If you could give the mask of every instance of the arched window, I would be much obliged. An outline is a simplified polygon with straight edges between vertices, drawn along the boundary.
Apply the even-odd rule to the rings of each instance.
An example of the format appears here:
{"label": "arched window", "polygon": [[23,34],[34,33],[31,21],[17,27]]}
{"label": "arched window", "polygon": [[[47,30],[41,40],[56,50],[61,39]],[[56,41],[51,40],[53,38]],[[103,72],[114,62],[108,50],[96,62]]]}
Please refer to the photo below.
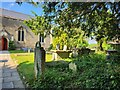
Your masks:
{"label": "arched window", "polygon": [[22,29],[22,41],[24,41],[24,31]]}
{"label": "arched window", "polygon": [[43,34],[39,34],[39,41],[42,43],[44,43],[44,35]]}
{"label": "arched window", "polygon": [[21,31],[19,29],[18,34],[18,41],[20,41],[20,38],[21,34],[20,36]]}
{"label": "arched window", "polygon": [[18,30],[18,41],[24,41],[24,32],[23,27],[20,27]]}

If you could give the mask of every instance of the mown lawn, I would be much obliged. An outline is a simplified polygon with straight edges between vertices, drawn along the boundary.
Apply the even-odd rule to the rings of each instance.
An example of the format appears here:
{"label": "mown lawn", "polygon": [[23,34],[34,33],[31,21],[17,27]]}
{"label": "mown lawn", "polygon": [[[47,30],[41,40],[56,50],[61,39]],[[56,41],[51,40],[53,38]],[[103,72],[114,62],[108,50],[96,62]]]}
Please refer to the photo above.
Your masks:
{"label": "mown lawn", "polygon": [[25,51],[21,50],[9,50],[10,53],[27,53]]}
{"label": "mown lawn", "polygon": [[[34,53],[25,53],[19,52],[21,53],[14,53],[17,51],[13,51],[11,54],[11,58],[16,62],[17,65],[18,63],[18,67],[17,68],[19,72],[23,79],[25,78],[25,81],[30,82],[34,79]],[[50,54],[46,54],[46,62],[48,62],[52,61],[52,55]]]}

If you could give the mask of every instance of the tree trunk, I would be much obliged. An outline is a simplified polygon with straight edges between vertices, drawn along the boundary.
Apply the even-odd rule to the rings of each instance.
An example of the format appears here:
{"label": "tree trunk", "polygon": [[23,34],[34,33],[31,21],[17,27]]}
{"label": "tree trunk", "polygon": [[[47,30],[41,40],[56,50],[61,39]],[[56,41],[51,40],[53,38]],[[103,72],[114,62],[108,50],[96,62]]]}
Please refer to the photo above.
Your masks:
{"label": "tree trunk", "polygon": [[103,46],[102,48],[103,41],[101,40],[98,41],[98,46],[99,50],[103,51]]}
{"label": "tree trunk", "polygon": [[103,47],[102,46],[103,42],[104,41],[100,40],[100,50],[103,51]]}

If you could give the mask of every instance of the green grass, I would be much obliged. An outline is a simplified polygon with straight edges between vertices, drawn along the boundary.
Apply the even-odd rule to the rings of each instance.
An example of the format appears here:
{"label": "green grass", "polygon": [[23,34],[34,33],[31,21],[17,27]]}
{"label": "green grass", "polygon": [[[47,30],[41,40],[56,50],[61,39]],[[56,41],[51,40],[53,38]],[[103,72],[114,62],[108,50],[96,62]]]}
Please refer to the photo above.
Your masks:
{"label": "green grass", "polygon": [[95,46],[97,49],[97,44],[90,44],[89,43],[88,48],[93,49],[95,49]]}
{"label": "green grass", "polygon": [[[23,76],[25,77],[25,81],[29,82],[33,82],[32,81],[34,78],[34,53],[11,53],[11,57],[18,65],[17,70],[18,68],[19,73],[23,75],[20,76],[24,77]],[[46,62],[48,62],[52,61],[52,55],[50,54],[46,54]]]}
{"label": "green grass", "polygon": [[[17,68],[22,78],[23,78],[23,75],[25,77],[25,81],[29,82],[29,83],[33,81],[34,79],[34,53],[26,53],[24,52],[23,54],[21,50],[19,53],[19,50],[14,50],[16,51],[10,51],[11,55],[11,57],[18,65],[18,67]],[[46,54],[46,62],[50,62],[53,61],[52,58],[52,54]],[[66,61],[70,61],[73,59],[68,58],[66,59],[64,60]],[[65,59],[60,59],[63,60]]]}
{"label": "green grass", "polygon": [[27,53],[25,51],[21,50],[9,50],[10,53]]}
{"label": "green grass", "polygon": [[[118,62],[110,60],[106,61],[105,57],[105,52],[96,52],[98,53],[88,55],[84,55],[80,57],[70,59],[66,59],[66,61],[71,61],[77,65],[77,72],[72,72],[69,68],[69,63],[71,62],[56,61],[51,62],[52,60],[52,54],[46,54],[46,67],[45,72],[43,76],[37,80],[35,80],[34,75],[34,53],[12,53],[11,55],[12,59],[18,63],[18,70],[22,78],[24,75],[25,79],[23,79],[26,84],[28,83],[30,87],[36,88],[57,88],[61,87],[76,88],[84,87],[87,88],[104,88],[108,89],[109,87],[112,88],[119,88],[119,77],[120,67]],[[113,77],[114,79],[109,78],[109,77]]]}

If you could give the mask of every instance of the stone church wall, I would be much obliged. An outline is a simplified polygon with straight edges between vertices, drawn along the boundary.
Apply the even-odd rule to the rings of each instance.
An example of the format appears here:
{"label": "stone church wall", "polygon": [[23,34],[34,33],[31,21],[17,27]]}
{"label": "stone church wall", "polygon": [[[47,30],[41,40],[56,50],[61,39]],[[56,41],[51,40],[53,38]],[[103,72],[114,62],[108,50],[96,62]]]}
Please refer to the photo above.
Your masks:
{"label": "stone church wall", "polygon": [[[2,21],[2,28],[0,25],[0,31],[3,27],[4,25],[4,28],[8,34],[7,39],[8,37],[8,41],[10,41],[13,37],[13,39],[15,42],[16,47],[19,49],[23,47],[30,48],[34,48],[35,44],[38,40],[38,35],[35,35],[28,27],[23,24],[23,21],[12,18],[6,17],[2,17],[0,18],[1,20],[0,21]],[[24,41],[18,41],[18,30],[21,26],[22,27],[24,31]],[[45,39],[45,43],[43,43],[43,47],[46,48],[48,48],[50,44],[50,37],[49,36]],[[1,42],[0,41],[0,46],[1,46]],[[1,50],[1,47],[0,48]]]}

